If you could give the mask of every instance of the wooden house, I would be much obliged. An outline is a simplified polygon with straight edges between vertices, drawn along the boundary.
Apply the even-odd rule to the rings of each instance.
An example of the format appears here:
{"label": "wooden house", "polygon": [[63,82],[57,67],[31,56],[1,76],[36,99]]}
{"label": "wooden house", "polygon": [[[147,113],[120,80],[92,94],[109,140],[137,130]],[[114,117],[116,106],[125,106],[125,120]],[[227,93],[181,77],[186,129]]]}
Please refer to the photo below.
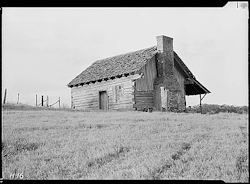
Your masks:
{"label": "wooden house", "polygon": [[73,79],[67,86],[71,88],[71,106],[75,109],[92,110],[101,109],[105,110],[114,109],[124,109],[139,110],[152,109],[160,111],[184,111],[186,107],[186,95],[194,95],[210,93],[195,77],[173,49],[173,38],[161,35],[156,37],[157,45],[152,47],[136,51],[99,60],[96,61]]}

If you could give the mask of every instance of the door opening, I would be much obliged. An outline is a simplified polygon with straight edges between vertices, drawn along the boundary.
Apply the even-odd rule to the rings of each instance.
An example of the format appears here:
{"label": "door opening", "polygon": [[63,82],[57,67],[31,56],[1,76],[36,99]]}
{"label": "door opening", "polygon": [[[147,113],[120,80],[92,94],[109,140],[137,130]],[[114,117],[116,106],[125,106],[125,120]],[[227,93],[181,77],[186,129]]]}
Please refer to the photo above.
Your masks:
{"label": "door opening", "polygon": [[99,109],[106,110],[108,110],[108,98],[107,91],[99,91]]}

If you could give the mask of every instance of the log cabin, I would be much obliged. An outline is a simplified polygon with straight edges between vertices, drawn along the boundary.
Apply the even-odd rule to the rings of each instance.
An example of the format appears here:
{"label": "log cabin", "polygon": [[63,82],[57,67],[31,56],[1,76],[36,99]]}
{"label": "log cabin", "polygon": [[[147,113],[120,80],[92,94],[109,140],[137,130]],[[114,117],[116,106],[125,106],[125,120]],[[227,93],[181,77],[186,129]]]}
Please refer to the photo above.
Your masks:
{"label": "log cabin", "polygon": [[98,60],[93,63],[78,75],[67,85],[71,90],[71,108],[75,109],[90,110],[95,110],[99,109],[104,110],[122,109],[135,110],[147,110],[149,109],[159,111],[185,111],[186,107],[186,95],[198,95],[210,93],[195,77],[173,49],[173,38],[162,35],[156,37],[157,45],[148,48],[111,57],[104,59]]}

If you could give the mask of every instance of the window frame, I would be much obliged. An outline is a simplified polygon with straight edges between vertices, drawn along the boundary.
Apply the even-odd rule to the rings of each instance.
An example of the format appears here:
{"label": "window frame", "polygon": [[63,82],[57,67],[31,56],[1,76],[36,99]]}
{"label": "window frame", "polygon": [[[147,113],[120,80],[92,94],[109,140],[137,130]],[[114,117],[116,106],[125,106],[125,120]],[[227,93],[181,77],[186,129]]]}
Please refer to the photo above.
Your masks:
{"label": "window frame", "polygon": [[[124,88],[123,84],[118,84],[120,85],[115,85],[115,101],[118,102],[119,102],[123,101],[124,97]],[[120,90],[119,88],[120,86]]]}

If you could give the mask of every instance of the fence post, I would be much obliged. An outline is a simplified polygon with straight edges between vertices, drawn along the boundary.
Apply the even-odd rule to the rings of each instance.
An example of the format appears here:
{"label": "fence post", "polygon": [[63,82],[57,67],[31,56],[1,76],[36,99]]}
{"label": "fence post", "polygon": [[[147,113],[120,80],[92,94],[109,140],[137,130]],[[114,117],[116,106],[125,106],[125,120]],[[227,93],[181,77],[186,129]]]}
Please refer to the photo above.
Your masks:
{"label": "fence post", "polygon": [[60,96],[59,98],[59,109],[60,107]]}
{"label": "fence post", "polygon": [[36,107],[37,105],[37,93],[36,95]]}
{"label": "fence post", "polygon": [[5,105],[6,101],[7,89],[5,89],[4,98],[3,104],[4,103]]}
{"label": "fence post", "polygon": [[49,98],[47,94],[47,101],[46,102],[48,108],[49,106]]}
{"label": "fence post", "polygon": [[42,97],[41,106],[43,106],[43,95],[40,97]]}
{"label": "fence post", "polygon": [[17,105],[19,102],[19,94],[18,92],[18,96]]}

